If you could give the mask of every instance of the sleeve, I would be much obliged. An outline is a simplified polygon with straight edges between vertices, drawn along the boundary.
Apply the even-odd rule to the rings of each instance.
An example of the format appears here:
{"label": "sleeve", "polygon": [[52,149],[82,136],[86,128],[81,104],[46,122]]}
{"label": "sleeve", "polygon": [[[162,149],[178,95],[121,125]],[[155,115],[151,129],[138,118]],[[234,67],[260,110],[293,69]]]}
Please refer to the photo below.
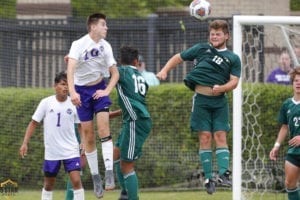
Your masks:
{"label": "sleeve", "polygon": [[241,62],[239,56],[234,54],[235,56],[234,55],[234,60],[232,64],[231,73],[233,75],[239,77],[241,76]]}
{"label": "sleeve", "polygon": [[72,42],[71,48],[70,48],[68,56],[70,58],[72,58],[76,60],[79,60],[80,54],[78,50],[79,49],[78,45],[79,46],[78,42],[74,41],[75,42]]}
{"label": "sleeve", "polygon": [[46,109],[47,101],[46,99],[43,99],[39,104],[32,117],[32,120],[36,121],[40,123],[44,118],[46,113]]}
{"label": "sleeve", "polygon": [[181,58],[185,61],[192,61],[197,58],[197,55],[198,57],[200,53],[201,55],[201,50],[203,46],[204,45],[198,44],[195,45],[185,50],[180,53]]}
{"label": "sleeve", "polygon": [[114,65],[116,65],[116,61],[113,55],[113,53],[111,45],[107,42],[106,49],[106,62],[108,67],[110,67]]}

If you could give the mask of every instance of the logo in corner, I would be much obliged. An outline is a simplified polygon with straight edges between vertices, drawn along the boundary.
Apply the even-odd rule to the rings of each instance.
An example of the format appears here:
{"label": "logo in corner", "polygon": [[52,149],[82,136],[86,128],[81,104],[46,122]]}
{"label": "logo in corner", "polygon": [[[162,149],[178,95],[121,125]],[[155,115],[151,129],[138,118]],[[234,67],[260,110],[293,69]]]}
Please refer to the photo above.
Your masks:
{"label": "logo in corner", "polygon": [[16,192],[17,194],[18,188],[18,184],[10,179],[9,179],[5,181],[0,183],[0,187],[2,195],[3,196],[8,200],[12,200],[12,196],[15,196]]}

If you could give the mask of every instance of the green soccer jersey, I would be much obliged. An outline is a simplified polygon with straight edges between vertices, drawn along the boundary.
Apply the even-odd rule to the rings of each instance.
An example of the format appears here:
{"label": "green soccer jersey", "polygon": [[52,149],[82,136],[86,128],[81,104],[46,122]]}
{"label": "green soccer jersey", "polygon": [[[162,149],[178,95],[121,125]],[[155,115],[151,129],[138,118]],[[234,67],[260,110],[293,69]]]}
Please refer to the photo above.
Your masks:
{"label": "green soccer jersey", "polygon": [[120,107],[122,111],[123,120],[127,121],[128,120],[135,120],[143,118],[149,118],[150,116],[149,112],[148,112],[145,98],[148,90],[148,86],[145,80],[136,68],[132,66],[120,66],[118,68],[120,77],[117,86],[116,85],[118,96],[118,102]]}
{"label": "green soccer jersey", "polygon": [[196,85],[200,85],[212,87],[212,86],[217,84],[222,85],[226,83],[230,80],[230,75],[240,77],[241,71],[241,62],[238,56],[228,49],[220,50],[215,49],[214,47],[207,43],[199,43],[186,50],[181,52],[181,58],[186,61],[194,61],[194,67],[185,77],[184,81],[187,87],[194,91]]}
{"label": "green soccer jersey", "polygon": [[[280,124],[284,124],[288,125],[289,129],[289,137],[290,139],[298,135],[300,135],[300,103],[295,101],[293,98],[287,98],[289,99],[285,100],[281,107],[279,115],[278,120]],[[293,147],[289,146],[287,154],[300,154],[300,147]]]}

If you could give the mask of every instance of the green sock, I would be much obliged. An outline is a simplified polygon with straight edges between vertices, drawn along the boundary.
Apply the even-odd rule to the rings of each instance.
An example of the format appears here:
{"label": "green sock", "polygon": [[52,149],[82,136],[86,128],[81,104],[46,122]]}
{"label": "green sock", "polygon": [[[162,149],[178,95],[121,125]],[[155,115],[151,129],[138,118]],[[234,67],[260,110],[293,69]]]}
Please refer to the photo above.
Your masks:
{"label": "green sock", "polygon": [[293,188],[295,189],[286,189],[286,190],[288,194],[288,200],[300,200],[300,198],[299,189],[297,188]]}
{"label": "green sock", "polygon": [[68,179],[67,184],[66,193],[65,200],[73,200],[74,198],[73,190],[72,185],[70,179]]}
{"label": "green sock", "polygon": [[228,148],[217,148],[216,151],[216,158],[218,167],[219,175],[223,175],[229,168],[230,153],[229,152]]}
{"label": "green sock", "polygon": [[212,150],[210,149],[200,149],[199,152],[199,156],[200,160],[204,173],[206,179],[211,179],[212,177]]}
{"label": "green sock", "polygon": [[128,197],[129,200],[137,200],[139,199],[138,194],[138,179],[136,174],[134,170],[133,172],[132,172],[128,174],[124,175],[124,180],[127,191]]}
{"label": "green sock", "polygon": [[120,160],[116,160],[118,161],[114,161],[115,170],[116,174],[121,190],[126,190],[125,186],[124,179],[121,169],[120,164]]}

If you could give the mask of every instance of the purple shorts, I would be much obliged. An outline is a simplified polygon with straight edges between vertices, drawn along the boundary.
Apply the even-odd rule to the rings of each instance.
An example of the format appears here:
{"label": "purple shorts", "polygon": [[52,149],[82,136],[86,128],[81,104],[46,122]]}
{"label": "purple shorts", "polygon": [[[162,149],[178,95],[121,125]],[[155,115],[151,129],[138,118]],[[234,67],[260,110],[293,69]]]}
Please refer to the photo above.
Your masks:
{"label": "purple shorts", "polygon": [[74,157],[76,158],[72,158],[64,160],[44,160],[43,170],[46,177],[56,177],[60,169],[61,165],[62,162],[65,170],[66,172],[77,171],[75,170],[80,171],[81,169],[80,161],[80,157]]}
{"label": "purple shorts", "polygon": [[93,99],[93,95],[96,91],[100,89],[104,90],[106,87],[105,79],[99,83],[95,85],[89,86],[79,86],[75,85],[76,92],[80,95],[80,97],[82,105],[79,107],[77,107],[77,110],[80,121],[84,122],[85,121],[89,121],[93,120],[94,114],[95,114],[103,110],[107,110],[108,112],[109,107],[112,103],[109,97],[107,96],[102,97],[98,99]]}

